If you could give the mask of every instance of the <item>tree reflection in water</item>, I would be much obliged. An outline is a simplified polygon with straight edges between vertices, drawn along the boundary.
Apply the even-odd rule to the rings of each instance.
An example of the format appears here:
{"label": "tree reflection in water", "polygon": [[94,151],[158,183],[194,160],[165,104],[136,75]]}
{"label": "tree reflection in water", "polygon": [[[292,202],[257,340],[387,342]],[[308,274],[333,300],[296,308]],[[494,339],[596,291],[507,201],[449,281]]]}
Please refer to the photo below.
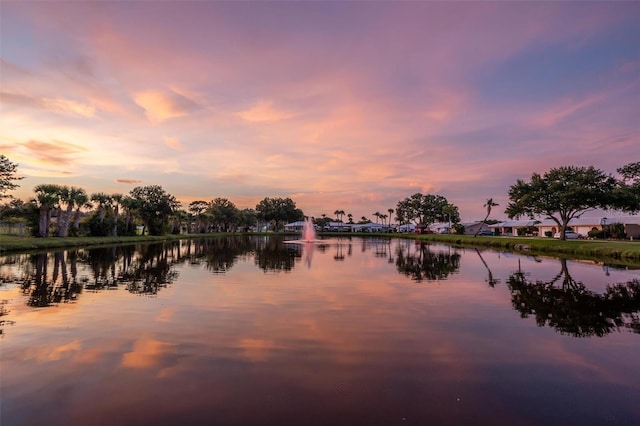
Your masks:
{"label": "tree reflection in water", "polygon": [[598,294],[588,289],[580,282],[576,282],[568,272],[566,260],[562,259],[561,264],[561,271],[549,282],[536,281],[536,282],[527,281],[525,273],[520,270],[512,274],[508,279],[507,284],[512,294],[512,304],[524,319],[534,314],[538,326],[549,326],[564,334],[568,334],[576,337],[603,336],[621,328],[640,333],[640,281],[636,279],[623,283],[608,285],[604,294]]}
{"label": "tree reflection in water", "polygon": [[284,243],[284,238],[280,237],[262,239],[257,242],[255,250],[255,264],[261,269],[266,272],[287,271],[291,271],[294,267],[297,259],[301,259],[302,255],[302,248],[298,245],[289,245]]}
{"label": "tree reflection in water", "polygon": [[[82,286],[77,279],[77,256],[72,251],[67,252],[39,253],[31,255],[30,267],[26,269],[21,285],[24,294],[29,296],[27,304],[36,307],[45,307],[53,304],[70,302],[75,301],[77,297],[82,291]],[[53,256],[53,266],[49,259]],[[53,269],[51,275],[48,274],[51,267]]]}
{"label": "tree reflection in water", "polygon": [[415,249],[411,250],[411,244],[398,245],[396,256],[396,265],[398,272],[418,282],[425,280],[430,281],[442,280],[459,271],[460,263],[460,254],[455,251],[433,251],[428,244],[422,243],[415,243]]}
{"label": "tree reflection in water", "polygon": [[6,300],[0,300],[0,337],[4,337],[4,326],[7,325],[13,325],[15,321],[3,319],[2,317],[6,316],[9,312],[9,311],[5,306],[10,301]]}
{"label": "tree reflection in water", "polygon": [[[14,275],[0,277],[3,283],[17,283],[27,297],[27,305],[34,307],[43,307],[76,301],[83,291],[95,292],[123,288],[132,293],[152,296],[175,281],[178,276],[176,265],[184,263],[203,267],[216,274],[227,273],[241,259],[252,261],[265,272],[291,271],[302,258],[304,248],[296,244],[285,244],[282,237],[238,237],[176,241],[157,244],[129,245],[10,256],[1,259],[0,265],[10,265]],[[603,294],[598,294],[572,278],[568,272],[566,260],[562,260],[560,271],[550,282],[530,281],[521,269],[511,274],[506,281],[511,297],[512,306],[525,318],[535,316],[538,325],[552,327],[562,333],[580,337],[605,335],[619,329],[626,329],[640,334],[640,281],[636,279],[628,282],[609,285]],[[373,239],[362,239],[362,252],[368,251],[376,257],[385,257],[394,262],[398,272],[416,282],[443,280],[460,270],[461,254],[451,248],[435,250],[432,245],[399,239],[395,251],[391,249],[390,242]],[[313,245],[321,253],[328,253],[336,261],[342,262],[352,254],[352,242]],[[481,251],[475,250],[487,272],[486,282],[492,287],[500,282],[493,274]],[[6,318],[9,311],[3,304],[0,308],[0,326],[12,323]]]}
{"label": "tree reflection in water", "polygon": [[484,281],[487,282],[490,287],[495,287],[495,285],[499,283],[499,279],[497,279],[494,277],[492,272],[487,263],[483,257],[480,251],[476,248],[475,250],[484,266],[487,271],[487,279]]}
{"label": "tree reflection in water", "polygon": [[226,273],[234,266],[238,259],[254,250],[254,243],[250,238],[244,237],[230,237],[228,238],[191,240],[187,242],[189,253],[189,260],[191,264],[197,265],[204,262],[206,268],[213,273]]}
{"label": "tree reflection in water", "polygon": [[[176,279],[177,273],[172,266],[181,259],[174,254],[179,243],[169,244],[119,246],[90,249],[79,249],[49,253],[38,253],[29,256],[29,261],[22,269],[22,276],[17,279],[21,286],[23,293],[28,296],[28,305],[36,307],[46,307],[54,304],[74,302],[83,291],[97,291],[114,289],[122,285],[131,293],[151,295],[155,294],[161,289]],[[79,277],[79,264],[84,268],[85,273]]]}
{"label": "tree reflection in water", "polygon": [[122,270],[121,274],[118,278],[124,282],[128,291],[132,293],[147,295],[155,295],[160,289],[165,287],[174,281],[177,277],[178,273],[173,266],[177,263],[182,263],[179,255],[175,259],[173,249],[180,247],[176,241],[171,243],[145,245],[137,254],[133,259],[128,268]]}

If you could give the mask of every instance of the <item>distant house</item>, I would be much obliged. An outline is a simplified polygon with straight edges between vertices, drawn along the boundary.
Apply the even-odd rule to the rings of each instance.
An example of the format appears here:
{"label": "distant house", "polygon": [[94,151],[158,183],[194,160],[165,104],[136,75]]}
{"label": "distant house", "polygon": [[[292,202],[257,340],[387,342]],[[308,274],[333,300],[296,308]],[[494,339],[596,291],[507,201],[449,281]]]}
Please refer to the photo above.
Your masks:
{"label": "distant house", "polygon": [[331,221],[325,224],[323,228],[325,231],[332,232],[351,232],[352,230],[352,224],[346,224],[348,223]]}
{"label": "distant house", "polygon": [[[602,230],[604,226],[619,224],[624,225],[624,231],[627,236],[635,239],[640,238],[640,216],[628,216],[624,217],[603,217],[575,218],[569,221],[568,229],[583,236],[587,236],[590,231],[595,230]],[[536,225],[541,236],[550,234],[552,236],[561,231],[556,222],[551,219],[543,219]]]}
{"label": "distant house", "polygon": [[403,233],[414,233],[416,228],[416,224],[411,223],[409,224],[398,225],[396,228],[396,232]]}
{"label": "distant house", "polygon": [[440,234],[449,234],[450,232],[451,224],[447,222],[437,222],[429,225],[428,228],[431,233]]}
{"label": "distant house", "polygon": [[461,223],[462,226],[464,226],[464,235],[474,235],[478,232],[483,231],[481,230],[490,231],[494,232],[493,231],[487,224],[482,222],[483,221],[476,221],[472,222],[469,222]]}
{"label": "distant house", "polygon": [[381,233],[388,232],[389,228],[388,226],[374,223],[367,223],[365,224],[355,224],[351,225],[352,232],[362,232],[377,233]]}
{"label": "distant house", "polygon": [[[622,224],[627,237],[635,239],[640,238],[640,216],[627,216],[625,217],[603,217],[575,218],[569,221],[567,230],[572,231],[586,237],[591,230],[602,230],[605,226],[617,224]],[[496,235],[511,236],[523,235],[528,236],[552,236],[560,232],[560,228],[556,222],[552,219],[543,219],[541,220],[533,220],[507,221],[488,226]]]}
{"label": "distant house", "polygon": [[495,235],[508,236],[516,236],[520,235],[529,236],[536,236],[540,234],[539,228],[537,228],[537,224],[541,221],[533,220],[513,220],[509,221],[506,221],[491,225],[487,227],[492,230]]}
{"label": "distant house", "polygon": [[297,221],[295,222],[289,223],[284,225],[284,231],[287,232],[301,232],[304,228],[305,222],[303,221]]}

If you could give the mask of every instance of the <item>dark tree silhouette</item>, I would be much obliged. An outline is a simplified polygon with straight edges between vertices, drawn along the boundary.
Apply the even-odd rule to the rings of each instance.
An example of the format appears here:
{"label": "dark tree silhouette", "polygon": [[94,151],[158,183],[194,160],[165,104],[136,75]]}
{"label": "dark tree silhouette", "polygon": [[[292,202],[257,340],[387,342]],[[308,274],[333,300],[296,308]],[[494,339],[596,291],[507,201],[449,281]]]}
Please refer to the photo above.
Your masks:
{"label": "dark tree silhouette", "polygon": [[256,246],[255,259],[255,264],[265,272],[274,271],[290,271],[295,267],[296,259],[301,259],[301,252],[297,246],[291,246],[285,245],[283,237],[271,238],[265,243]]}
{"label": "dark tree silhouette", "polygon": [[635,279],[631,281],[609,285],[604,294],[598,294],[588,289],[580,282],[576,282],[568,273],[566,260],[561,260],[561,270],[555,278],[548,282],[529,282],[522,271],[515,272],[508,279],[507,284],[512,294],[512,306],[520,313],[522,318],[535,317],[538,326],[550,326],[561,333],[577,337],[603,336],[621,329],[627,329],[635,333],[640,333],[640,280]]}
{"label": "dark tree silhouette", "polygon": [[451,253],[442,251],[436,252],[432,251],[428,244],[420,244],[416,251],[411,253],[407,247],[399,246],[396,255],[396,265],[398,272],[418,282],[425,281],[433,281],[446,279],[450,275],[458,271],[460,262],[460,254],[456,252]]}

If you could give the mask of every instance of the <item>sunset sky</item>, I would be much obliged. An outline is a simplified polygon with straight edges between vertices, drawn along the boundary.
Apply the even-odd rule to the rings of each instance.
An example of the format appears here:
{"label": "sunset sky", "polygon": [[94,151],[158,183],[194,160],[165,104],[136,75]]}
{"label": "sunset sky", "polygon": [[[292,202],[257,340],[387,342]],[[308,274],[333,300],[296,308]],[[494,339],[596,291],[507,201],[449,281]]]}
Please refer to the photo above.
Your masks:
{"label": "sunset sky", "polygon": [[225,196],[241,208],[254,206],[263,197],[291,197],[306,214],[316,216],[342,209],[358,218],[395,207],[398,201],[416,192],[440,194],[459,207],[463,220],[483,219],[487,197],[500,203],[491,217],[504,218],[508,189],[517,180],[562,165],[595,166],[613,175],[618,167],[640,158],[640,2],[215,2],[211,1],[83,2],[18,2],[2,0],[0,7],[0,152],[19,164],[21,188],[12,194],[27,200],[36,184],[53,183],[80,186],[91,192],[127,193],[136,186],[158,184],[184,203]]}

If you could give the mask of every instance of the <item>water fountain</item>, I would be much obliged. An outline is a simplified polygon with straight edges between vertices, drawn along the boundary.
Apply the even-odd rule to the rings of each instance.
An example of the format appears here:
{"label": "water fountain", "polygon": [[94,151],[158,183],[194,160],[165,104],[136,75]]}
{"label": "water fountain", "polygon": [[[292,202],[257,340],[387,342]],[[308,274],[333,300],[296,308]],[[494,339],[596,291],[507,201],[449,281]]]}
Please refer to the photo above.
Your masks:
{"label": "water fountain", "polygon": [[316,234],[314,225],[311,218],[306,218],[303,226],[301,239],[297,240],[287,240],[283,243],[290,244],[296,244],[303,248],[305,263],[309,268],[311,265],[311,261],[313,254],[314,244],[321,242],[321,240],[316,240]]}
{"label": "water fountain", "polygon": [[314,225],[312,222],[311,218],[307,218],[304,223],[302,235],[302,240],[306,242],[310,242],[315,240],[316,238],[316,234]]}

